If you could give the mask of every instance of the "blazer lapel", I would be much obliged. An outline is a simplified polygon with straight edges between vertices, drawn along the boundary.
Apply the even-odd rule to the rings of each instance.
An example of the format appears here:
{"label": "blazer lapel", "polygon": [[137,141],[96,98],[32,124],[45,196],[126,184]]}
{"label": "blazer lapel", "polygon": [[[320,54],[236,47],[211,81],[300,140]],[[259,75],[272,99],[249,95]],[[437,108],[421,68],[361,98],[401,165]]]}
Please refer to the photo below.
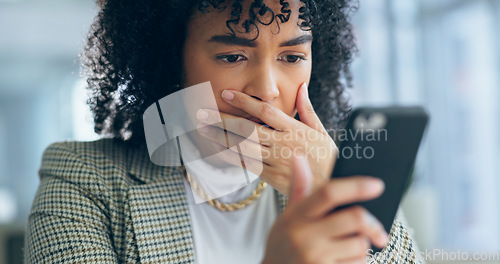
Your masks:
{"label": "blazer lapel", "polygon": [[280,211],[280,213],[282,213],[286,207],[288,199],[285,195],[281,193],[276,190],[274,191],[277,193],[278,203]]}
{"label": "blazer lapel", "polygon": [[128,161],[130,165],[129,171],[141,184],[130,187],[128,191],[128,199],[130,206],[133,230],[135,234],[141,263],[194,263],[194,249],[189,210],[184,187],[183,178],[179,167],[165,167],[154,165],[149,159],[147,152],[139,151],[130,155]]}
{"label": "blazer lapel", "polygon": [[[155,165],[151,162],[146,147],[136,151],[128,153],[127,161],[129,174],[140,183],[129,188],[128,193],[128,199],[130,206],[133,227],[137,243],[141,263],[194,263],[194,248],[190,215],[184,186],[183,177],[180,167],[165,167]],[[285,208],[288,200],[286,196],[276,191],[280,214]]]}

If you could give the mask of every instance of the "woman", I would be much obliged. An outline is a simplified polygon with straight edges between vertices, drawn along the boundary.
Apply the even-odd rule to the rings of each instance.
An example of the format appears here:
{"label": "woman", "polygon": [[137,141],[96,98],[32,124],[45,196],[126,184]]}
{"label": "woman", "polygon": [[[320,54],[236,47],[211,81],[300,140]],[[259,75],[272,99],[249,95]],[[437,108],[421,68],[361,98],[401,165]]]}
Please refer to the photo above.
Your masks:
{"label": "woman", "polygon": [[[89,70],[88,85],[93,93],[90,104],[94,117],[96,131],[112,137],[93,142],[66,142],[53,144],[45,151],[40,172],[41,181],[29,219],[25,259],[30,263],[79,262],[102,263],[130,262],[147,263],[294,263],[364,263],[367,257],[373,262],[417,263],[417,253],[400,214],[395,222],[389,237],[379,222],[360,206],[326,214],[336,206],[377,197],[383,190],[383,183],[375,178],[358,176],[328,181],[337,149],[327,131],[341,125],[349,112],[342,76],[350,83],[349,65],[356,46],[348,16],[353,7],[350,1],[274,0],[207,0],[147,1],[101,0],[99,13],[93,25],[84,54],[84,63]],[[147,107],[173,92],[207,81],[211,84],[221,119],[254,124],[260,138],[267,136],[258,146],[262,156],[260,176],[264,182],[256,181],[241,189],[217,199],[215,203],[194,204],[189,189],[192,184],[183,166],[169,167],[154,165],[151,161],[146,146],[142,116]],[[205,142],[225,145],[220,141],[223,130],[215,126],[202,126],[192,141],[201,153],[211,148]],[[317,153],[322,146],[330,150],[326,157],[295,155],[266,155],[277,149],[301,150],[305,153]],[[217,113],[203,108],[196,114],[202,123]],[[374,256],[369,252],[370,244],[384,248],[382,254]],[[224,157],[237,166],[234,152]],[[251,170],[258,162],[247,158]],[[236,130],[224,135],[239,136]]]}

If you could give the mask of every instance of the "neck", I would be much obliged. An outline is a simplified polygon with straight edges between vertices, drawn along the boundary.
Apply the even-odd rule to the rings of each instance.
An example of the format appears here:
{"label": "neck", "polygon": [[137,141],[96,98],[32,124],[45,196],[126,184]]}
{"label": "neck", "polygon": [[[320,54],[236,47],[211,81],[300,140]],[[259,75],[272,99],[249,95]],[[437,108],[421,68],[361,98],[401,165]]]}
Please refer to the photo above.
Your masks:
{"label": "neck", "polygon": [[221,168],[222,169],[234,166],[226,161],[221,159],[219,155],[214,155],[219,152],[213,148],[210,140],[200,135],[196,131],[192,131],[194,132],[188,133],[188,137],[191,141],[196,149],[200,152],[200,156],[202,157],[205,162],[217,168]]}

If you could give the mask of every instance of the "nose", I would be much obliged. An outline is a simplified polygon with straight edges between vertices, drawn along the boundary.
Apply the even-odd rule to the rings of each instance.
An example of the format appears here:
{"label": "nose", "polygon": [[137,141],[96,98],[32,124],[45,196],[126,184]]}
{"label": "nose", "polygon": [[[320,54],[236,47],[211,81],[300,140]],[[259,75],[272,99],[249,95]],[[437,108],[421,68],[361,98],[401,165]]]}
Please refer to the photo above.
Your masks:
{"label": "nose", "polygon": [[269,64],[265,63],[260,63],[254,67],[252,67],[251,71],[248,76],[250,77],[248,82],[243,91],[245,93],[253,97],[262,101],[267,102],[271,101],[279,96],[279,90],[277,82],[277,77],[274,73],[272,68]]}

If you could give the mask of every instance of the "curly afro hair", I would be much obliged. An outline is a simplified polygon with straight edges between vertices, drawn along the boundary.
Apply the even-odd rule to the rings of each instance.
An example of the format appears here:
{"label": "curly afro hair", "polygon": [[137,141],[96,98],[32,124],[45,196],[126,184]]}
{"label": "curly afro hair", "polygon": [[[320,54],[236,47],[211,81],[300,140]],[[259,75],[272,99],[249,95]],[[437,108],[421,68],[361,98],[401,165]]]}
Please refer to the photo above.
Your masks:
{"label": "curly afro hair", "polygon": [[[171,0],[165,1],[137,0],[97,0],[100,9],[90,30],[86,45],[81,55],[82,62],[91,96],[88,103],[93,113],[96,134],[105,134],[134,145],[143,144],[145,140],[142,115],[146,108],[159,99],[180,89],[182,82],[182,54],[188,21],[195,10],[206,12],[216,9],[232,8],[226,25],[234,35],[235,29],[239,24],[247,32],[257,29],[256,24],[287,23],[292,12],[287,0],[278,0],[282,7],[277,15],[260,0],[246,0],[252,1],[247,20],[240,21],[243,0]],[[319,117],[327,129],[336,129],[343,125],[351,110],[351,105],[346,89],[352,86],[350,67],[353,56],[357,51],[350,18],[351,12],[357,9],[357,3],[353,3],[349,0],[300,0],[299,19],[298,26],[303,30],[312,30],[313,38],[312,48],[314,57],[309,90],[311,100]],[[263,17],[269,18],[269,11],[273,21],[264,21]]]}

